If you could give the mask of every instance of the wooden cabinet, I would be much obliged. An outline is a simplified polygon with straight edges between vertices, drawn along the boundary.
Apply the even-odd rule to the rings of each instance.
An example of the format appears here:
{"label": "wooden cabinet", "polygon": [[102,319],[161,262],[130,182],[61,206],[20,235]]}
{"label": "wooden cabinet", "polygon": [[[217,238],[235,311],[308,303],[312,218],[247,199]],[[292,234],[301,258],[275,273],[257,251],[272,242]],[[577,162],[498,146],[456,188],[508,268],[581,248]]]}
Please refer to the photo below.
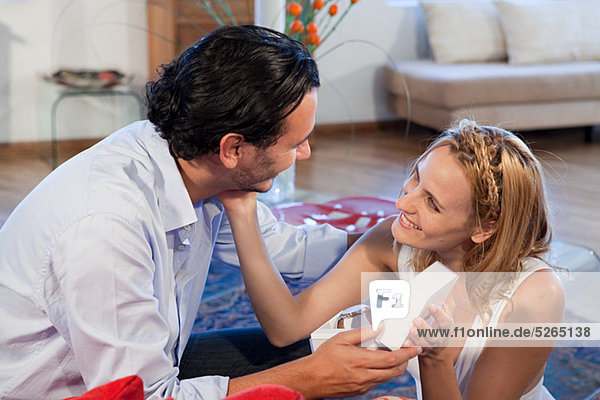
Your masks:
{"label": "wooden cabinet", "polygon": [[[183,50],[220,25],[252,24],[254,19],[254,0],[148,0],[147,4],[148,26],[148,42],[149,74],[150,78],[155,78],[157,69],[161,63],[167,63]],[[218,18],[219,22],[207,11],[207,7],[211,8],[212,14]]]}

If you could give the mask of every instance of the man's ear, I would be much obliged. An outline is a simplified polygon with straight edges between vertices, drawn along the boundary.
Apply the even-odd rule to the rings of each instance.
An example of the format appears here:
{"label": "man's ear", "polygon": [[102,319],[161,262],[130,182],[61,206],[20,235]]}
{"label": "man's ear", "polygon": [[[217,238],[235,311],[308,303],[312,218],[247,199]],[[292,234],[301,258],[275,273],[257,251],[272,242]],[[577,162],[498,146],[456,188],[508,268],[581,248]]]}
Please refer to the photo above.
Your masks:
{"label": "man's ear", "polygon": [[244,142],[244,138],[243,135],[236,133],[228,133],[222,137],[220,141],[219,154],[220,159],[224,166],[229,169],[232,169],[236,167],[241,159],[242,151],[241,147]]}
{"label": "man's ear", "polygon": [[485,223],[484,223],[476,227],[473,234],[472,234],[471,238],[474,243],[482,243],[486,240],[490,238],[496,231],[497,227],[497,221],[490,221]]}

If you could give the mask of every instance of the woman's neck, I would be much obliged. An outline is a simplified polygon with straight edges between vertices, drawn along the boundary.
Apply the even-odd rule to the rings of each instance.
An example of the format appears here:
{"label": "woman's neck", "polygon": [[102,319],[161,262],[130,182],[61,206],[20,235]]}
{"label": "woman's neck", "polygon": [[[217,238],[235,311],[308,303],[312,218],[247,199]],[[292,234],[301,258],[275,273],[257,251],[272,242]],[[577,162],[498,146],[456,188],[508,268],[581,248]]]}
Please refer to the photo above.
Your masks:
{"label": "woman's neck", "polygon": [[443,252],[436,252],[441,262],[454,272],[465,272],[464,263],[467,252],[473,248],[473,242],[466,242],[450,250]]}
{"label": "woman's neck", "polygon": [[441,263],[447,267],[454,272],[465,272],[464,265],[464,255],[449,255],[443,256],[438,254]]}

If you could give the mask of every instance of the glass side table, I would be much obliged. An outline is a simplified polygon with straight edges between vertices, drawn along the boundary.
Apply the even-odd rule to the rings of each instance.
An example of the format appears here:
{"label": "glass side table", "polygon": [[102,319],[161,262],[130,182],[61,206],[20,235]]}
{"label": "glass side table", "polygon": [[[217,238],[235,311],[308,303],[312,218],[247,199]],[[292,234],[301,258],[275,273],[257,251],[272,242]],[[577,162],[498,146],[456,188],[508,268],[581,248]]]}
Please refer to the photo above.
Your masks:
{"label": "glass side table", "polygon": [[66,88],[61,90],[58,95],[52,103],[51,110],[51,163],[52,169],[56,169],[58,160],[57,149],[57,141],[56,116],[59,104],[66,98],[75,97],[127,97],[133,99],[136,103],[138,107],[139,119],[144,119],[145,113],[145,108],[142,99],[138,93],[130,89],[124,88],[89,89],[78,88]]}

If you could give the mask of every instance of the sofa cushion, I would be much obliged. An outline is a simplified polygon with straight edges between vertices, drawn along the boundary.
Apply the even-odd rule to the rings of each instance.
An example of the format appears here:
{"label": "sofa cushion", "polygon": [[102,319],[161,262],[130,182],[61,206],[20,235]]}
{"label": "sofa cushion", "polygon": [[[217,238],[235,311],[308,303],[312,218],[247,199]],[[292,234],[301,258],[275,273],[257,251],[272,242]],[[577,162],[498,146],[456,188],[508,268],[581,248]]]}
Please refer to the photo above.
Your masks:
{"label": "sofa cushion", "polygon": [[442,63],[471,62],[481,62],[499,60],[505,60],[507,56],[504,39],[498,16],[498,12],[491,0],[434,1],[426,0],[420,3],[424,12],[429,43],[436,61]]}
{"label": "sofa cushion", "polygon": [[600,60],[600,2],[596,0],[527,0],[502,0],[495,3],[499,13],[501,25],[503,29],[510,63],[515,64],[542,63],[594,60]]}
{"label": "sofa cushion", "polygon": [[401,117],[421,125],[440,131],[447,129],[450,125],[464,118],[475,120],[479,123],[485,125],[499,126],[511,130],[531,130],[565,128],[595,125],[600,125],[600,99],[580,101],[544,102],[530,103],[475,105],[450,109],[413,101],[409,105],[403,97],[390,95],[387,99],[389,110]]}
{"label": "sofa cushion", "polygon": [[419,102],[445,108],[469,107],[475,105],[528,103],[573,100],[600,99],[600,62],[579,62],[536,65],[510,65],[506,63],[438,64],[431,60],[402,61],[394,67],[385,67],[383,77],[383,84],[387,91],[397,96],[406,97],[404,81],[408,89],[411,101]]}

